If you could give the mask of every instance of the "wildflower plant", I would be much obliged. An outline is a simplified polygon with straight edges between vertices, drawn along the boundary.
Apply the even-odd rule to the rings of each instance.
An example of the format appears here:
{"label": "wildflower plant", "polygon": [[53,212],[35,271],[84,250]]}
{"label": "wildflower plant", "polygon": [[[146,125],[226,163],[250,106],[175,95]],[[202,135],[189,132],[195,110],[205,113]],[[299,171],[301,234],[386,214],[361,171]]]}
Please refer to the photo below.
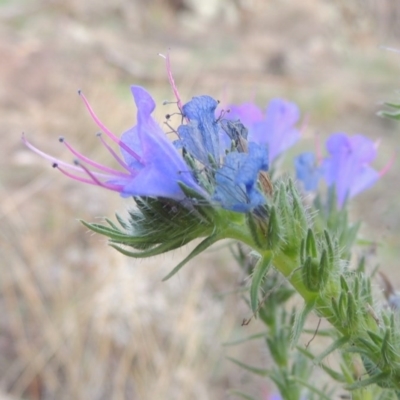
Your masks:
{"label": "wildflower plant", "polygon": [[[265,326],[265,332],[257,337],[264,340],[274,362],[273,368],[254,367],[241,360],[232,360],[238,365],[260,375],[269,377],[276,385],[280,398],[290,400],[331,398],[334,388],[317,384],[310,378],[316,366],[338,384],[342,393],[348,391],[352,399],[400,399],[400,325],[398,314],[393,308],[378,306],[364,258],[350,264],[357,242],[359,223],[350,223],[347,206],[353,197],[374,184],[386,170],[378,172],[370,165],[376,155],[377,146],[363,135],[349,136],[343,133],[335,133],[326,141],[327,155],[324,159],[308,152],[295,158],[296,180],[284,174],[273,179],[268,175],[272,163],[300,138],[299,122],[300,112],[295,104],[279,99],[271,100],[265,114],[254,104],[232,105],[220,111],[218,101],[207,95],[195,97],[183,104],[173,80],[167,57],[167,71],[176,100],[180,120],[175,127],[169,114],[165,125],[176,134],[177,139],[172,143],[152,116],[156,105],[150,94],[140,86],[130,87],[137,109],[137,124],[118,137],[102,123],[84,95],[80,95],[89,113],[102,132],[97,136],[121,169],[116,169],[97,163],[79,152],[63,138],[59,139],[75,157],[74,163],[66,163],[42,152],[23,136],[25,145],[48,160],[62,173],[72,179],[118,192],[124,197],[132,197],[136,206],[128,211],[128,219],[116,214],[116,221],[107,218],[105,224],[83,223],[88,228],[109,238],[110,245],[127,256],[137,258],[149,257],[179,248],[196,239],[201,241],[189,255],[163,277],[168,280],[188,262],[219,240],[232,239],[233,252],[241,268],[251,278],[246,299],[252,312]],[[320,332],[316,327],[313,336],[322,334],[332,341],[321,354],[315,354],[299,343],[306,321],[312,314],[330,326]],[[342,358],[336,370],[329,366],[324,360],[334,351]],[[296,294],[302,298],[302,306],[289,310],[286,302]],[[314,192],[314,202],[310,205],[304,194]],[[253,398],[237,389],[236,394],[244,398]],[[325,180],[326,190],[320,190],[320,182]],[[111,142],[118,147],[119,152],[112,147]]]}

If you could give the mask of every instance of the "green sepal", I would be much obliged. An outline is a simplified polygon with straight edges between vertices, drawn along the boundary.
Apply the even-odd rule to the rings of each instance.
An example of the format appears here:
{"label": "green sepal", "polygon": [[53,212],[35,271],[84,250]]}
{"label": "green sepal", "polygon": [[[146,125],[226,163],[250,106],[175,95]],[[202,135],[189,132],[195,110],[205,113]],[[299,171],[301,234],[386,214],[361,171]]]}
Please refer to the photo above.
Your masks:
{"label": "green sepal", "polygon": [[375,344],[380,347],[382,346],[382,344],[383,338],[375,333],[369,330],[367,330],[367,333]]}
{"label": "green sepal", "polygon": [[304,206],[296,188],[292,180],[289,178],[288,186],[289,192],[292,198],[292,203],[294,218],[296,222],[297,227],[296,232],[297,237],[302,237],[307,229],[308,225],[307,214]]}
{"label": "green sepal", "polygon": [[313,232],[312,229],[308,229],[306,240],[306,252],[307,256],[314,258],[317,258],[318,256],[317,246],[315,237]]}
{"label": "green sepal", "polygon": [[318,272],[319,278],[319,286],[320,290],[324,288],[329,279],[330,273],[330,264],[328,258],[327,251],[324,249],[321,256]]}
{"label": "green sepal", "polygon": [[268,225],[266,242],[267,244],[267,248],[271,250],[275,250],[276,251],[279,247],[281,239],[281,230],[276,209],[273,205],[270,209],[270,213]]}
{"label": "green sepal", "polygon": [[302,267],[302,274],[303,282],[306,288],[311,292],[318,292],[320,289],[320,282],[318,274],[319,274],[319,265],[318,261],[310,256],[308,256]]}
{"label": "green sepal", "polygon": [[356,305],[353,294],[352,292],[347,292],[347,324],[350,328],[355,330],[357,328],[358,322],[358,315]]}
{"label": "green sepal", "polygon": [[338,303],[336,299],[332,297],[331,300],[331,308],[337,320],[341,320],[341,315],[339,309]]}
{"label": "green sepal", "polygon": [[253,214],[251,213],[247,213],[246,216],[246,222],[253,240],[257,247],[261,249],[266,249],[267,247],[267,242],[266,233],[267,232],[263,231],[263,227],[261,223],[257,221]]}
{"label": "green sepal", "polygon": [[260,258],[255,266],[251,284],[250,291],[250,301],[252,312],[256,315],[259,305],[258,297],[259,289],[262,283],[264,278],[270,269],[272,257],[272,253],[268,253]]}
{"label": "green sepal", "polygon": [[324,234],[328,256],[328,260],[331,265],[333,265],[335,261],[335,249],[330,235],[328,231],[326,230],[324,230]]}
{"label": "green sepal", "polygon": [[301,241],[300,246],[300,262],[302,266],[305,263],[306,257],[305,245],[305,241],[304,237]]}

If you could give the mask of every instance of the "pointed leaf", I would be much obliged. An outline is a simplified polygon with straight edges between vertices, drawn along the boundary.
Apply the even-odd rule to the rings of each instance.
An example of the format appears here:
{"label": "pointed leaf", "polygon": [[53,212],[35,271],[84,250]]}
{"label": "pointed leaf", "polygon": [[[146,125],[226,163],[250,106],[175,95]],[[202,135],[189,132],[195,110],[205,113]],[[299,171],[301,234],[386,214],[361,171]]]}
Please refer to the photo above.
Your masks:
{"label": "pointed leaf", "polygon": [[326,357],[331,353],[336,350],[343,346],[345,344],[350,340],[350,337],[348,336],[344,336],[337,340],[333,343],[324,351],[317,357],[315,359],[315,363],[318,364]]}
{"label": "pointed leaf", "polygon": [[297,345],[298,340],[300,336],[303,331],[304,324],[307,317],[314,307],[314,301],[311,301],[306,304],[302,310],[302,311],[296,314],[296,317],[293,325],[291,341],[291,346],[292,348]]}
{"label": "pointed leaf", "polygon": [[367,387],[369,385],[382,383],[382,381],[386,381],[390,376],[389,372],[382,372],[380,373],[375,375],[369,378],[357,381],[352,384],[347,386],[346,389],[351,391]]}
{"label": "pointed leaf", "polygon": [[267,337],[269,333],[267,332],[263,332],[261,333],[260,333],[248,336],[247,337],[232,341],[223,343],[222,345],[227,347],[228,346],[234,346],[252,340],[263,338]]}
{"label": "pointed leaf", "polygon": [[230,357],[227,357],[227,359],[231,361],[237,365],[248,371],[258,375],[261,376],[268,376],[269,372],[269,370],[259,368],[247,365],[248,364],[242,363],[242,362]]}
{"label": "pointed leaf", "polygon": [[162,279],[162,281],[166,281],[167,280],[179,271],[186,263],[199,254],[205,250],[221,238],[216,234],[212,234],[214,235],[209,236],[200,243],[193,251],[168,274]]}

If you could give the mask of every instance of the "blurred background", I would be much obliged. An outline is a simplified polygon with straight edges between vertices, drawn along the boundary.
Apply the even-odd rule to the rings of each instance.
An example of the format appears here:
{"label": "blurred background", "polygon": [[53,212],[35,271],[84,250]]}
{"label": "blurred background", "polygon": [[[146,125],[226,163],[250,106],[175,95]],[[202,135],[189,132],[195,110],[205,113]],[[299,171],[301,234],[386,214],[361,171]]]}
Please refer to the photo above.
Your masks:
{"label": "blurred background", "polygon": [[[271,97],[282,97],[297,102],[308,122],[303,139],[286,158],[285,165],[291,169],[291,156],[314,147],[317,134],[323,138],[333,132],[362,133],[381,142],[375,167],[380,170],[398,150],[399,127],[396,123],[376,116],[384,101],[395,100],[399,86],[400,53],[383,49],[388,47],[400,50],[400,2],[393,0],[275,0],[118,0],[107,2],[99,0],[0,0],[0,399],[183,399],[228,399],[230,390],[238,388],[264,400],[274,388],[265,380],[254,377],[226,360],[226,354],[258,366],[268,365],[268,355],[256,342],[226,349],[221,343],[261,331],[256,321],[242,328],[241,321],[251,316],[238,291],[245,279],[228,251],[211,250],[192,262],[165,284],[160,279],[189,252],[191,246],[162,257],[140,261],[125,258],[107,246],[104,238],[90,233],[77,220],[99,221],[133,205],[111,192],[70,181],[21,144],[21,133],[43,150],[69,161],[71,157],[57,140],[61,135],[85,154],[105,163],[109,159],[95,138],[96,128],[76,92],[82,89],[105,124],[118,134],[135,124],[135,111],[128,85],[139,84],[150,90],[159,105],[157,118],[162,122],[166,113],[161,101],[174,99],[167,80],[164,60],[157,54],[170,52],[173,73],[184,101],[204,93],[232,103],[255,100],[263,109]],[[376,186],[355,199],[352,204],[353,217],[363,219],[363,235],[378,244],[375,257],[392,282],[400,287],[399,264],[400,212],[398,175],[400,166],[398,160]]]}

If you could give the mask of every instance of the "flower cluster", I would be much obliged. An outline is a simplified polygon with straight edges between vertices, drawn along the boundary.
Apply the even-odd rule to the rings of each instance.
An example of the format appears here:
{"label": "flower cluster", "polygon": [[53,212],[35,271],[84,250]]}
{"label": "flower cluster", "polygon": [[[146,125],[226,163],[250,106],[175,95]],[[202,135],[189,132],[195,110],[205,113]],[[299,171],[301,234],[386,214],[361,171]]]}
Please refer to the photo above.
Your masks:
{"label": "flower cluster", "polygon": [[229,113],[226,117],[233,120],[238,119],[248,128],[249,141],[267,145],[269,150],[269,158],[271,163],[282,153],[298,141],[300,137],[300,131],[295,127],[300,118],[300,112],[296,104],[289,102],[285,100],[276,98],[271,100],[264,115],[261,109],[252,103],[246,103],[239,105],[233,105],[229,106]]}
{"label": "flower cluster", "polygon": [[[132,86],[131,90],[137,109],[137,124],[128,130],[119,138],[100,121],[85,96],[80,93],[82,99],[94,121],[105,134],[107,138],[118,145],[122,157],[115,151],[101,134],[97,134],[101,142],[121,167],[119,170],[100,164],[77,151],[63,138],[59,139],[75,157],[74,163],[66,163],[43,152],[35,147],[23,136],[24,143],[35,152],[51,161],[56,168],[72,179],[119,192],[122,196],[166,198],[181,201],[186,197],[178,183],[182,183],[213,203],[231,211],[246,213],[265,203],[265,194],[259,184],[259,174],[268,171],[269,161],[274,158],[298,138],[298,131],[293,127],[300,115],[296,106],[281,100],[273,100],[268,108],[266,119],[262,117],[262,113],[253,105],[232,106],[228,118],[216,117],[218,102],[209,96],[198,96],[183,105],[181,111],[184,123],[175,130],[179,139],[172,143],[152,116],[156,106],[154,100],[146,90],[138,86]],[[252,114],[252,110],[258,110],[260,115]],[[245,127],[242,121],[250,127]]]}

